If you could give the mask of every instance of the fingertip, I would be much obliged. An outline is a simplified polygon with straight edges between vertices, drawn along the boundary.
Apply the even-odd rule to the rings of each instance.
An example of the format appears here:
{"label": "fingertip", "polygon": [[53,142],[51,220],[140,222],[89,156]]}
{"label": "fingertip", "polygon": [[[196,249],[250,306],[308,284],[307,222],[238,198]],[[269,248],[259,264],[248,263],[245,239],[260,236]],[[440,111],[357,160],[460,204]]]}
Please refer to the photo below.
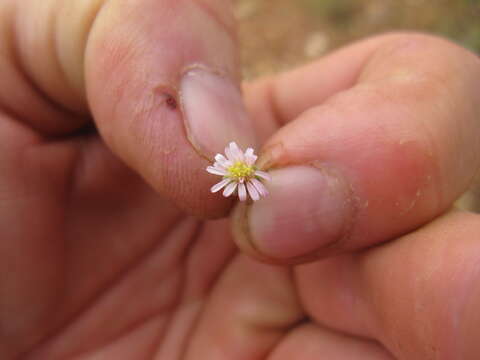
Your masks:
{"label": "fingertip", "polygon": [[100,134],[109,148],[148,182],[155,189],[187,213],[207,218],[226,216],[233,202],[209,191],[217,179],[206,171],[216,153],[220,153],[228,142],[235,141],[245,147],[256,145],[255,134],[251,121],[244,107],[238,80],[237,48],[229,26],[226,22],[230,15],[230,8],[221,1],[205,2],[162,2],[147,0],[139,4],[111,1],[98,16],[88,41],[86,63],[87,91],[91,108]]}
{"label": "fingertip", "polygon": [[328,168],[320,168],[310,165],[301,165],[288,167],[271,171],[272,180],[268,187],[270,194],[263,199],[250,205],[237,207],[234,214],[234,227],[236,241],[244,251],[263,261],[285,264],[295,264],[312,261],[337,251],[336,246],[348,237],[350,228],[354,221],[355,213],[355,207],[350,188],[341,176]]}

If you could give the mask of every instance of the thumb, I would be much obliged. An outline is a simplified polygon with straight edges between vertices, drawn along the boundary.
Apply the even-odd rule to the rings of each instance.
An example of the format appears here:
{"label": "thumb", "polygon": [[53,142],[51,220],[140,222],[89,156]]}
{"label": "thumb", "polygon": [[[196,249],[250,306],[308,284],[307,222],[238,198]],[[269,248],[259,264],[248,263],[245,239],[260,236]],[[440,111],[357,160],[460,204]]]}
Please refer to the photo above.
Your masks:
{"label": "thumb", "polygon": [[[242,249],[258,258],[277,263],[300,263],[376,245],[417,229],[449,209],[457,198],[468,189],[480,164],[478,88],[480,77],[480,63],[474,55],[446,41],[429,36],[408,34],[384,38],[373,51],[370,41],[345,49],[313,66],[285,75],[271,82],[277,98],[275,114],[294,113],[292,118],[266,142],[261,161],[271,170],[270,197],[251,205],[240,205],[235,212],[234,227],[237,242]],[[332,77],[339,79],[331,88],[343,90],[325,100],[320,98]],[[291,104],[305,104],[304,111],[297,115],[299,108],[292,110]],[[366,47],[365,56],[359,57],[359,50]],[[344,60],[350,61],[350,67],[345,67]],[[346,78],[355,80],[347,85]]]}
{"label": "thumb", "polygon": [[255,145],[252,126],[243,105],[239,84],[238,61],[233,18],[230,1],[218,0],[186,1],[167,1],[145,0],[138,2],[128,2],[117,0],[106,3],[98,15],[88,41],[86,55],[86,80],[88,100],[98,128],[105,141],[117,155],[138,172],[157,190],[171,199],[181,208],[193,214],[210,217],[222,215],[231,203],[220,197],[211,196],[209,189],[215,181],[214,177],[205,172],[205,168],[216,153],[221,152],[227,143],[233,140],[245,147]]}

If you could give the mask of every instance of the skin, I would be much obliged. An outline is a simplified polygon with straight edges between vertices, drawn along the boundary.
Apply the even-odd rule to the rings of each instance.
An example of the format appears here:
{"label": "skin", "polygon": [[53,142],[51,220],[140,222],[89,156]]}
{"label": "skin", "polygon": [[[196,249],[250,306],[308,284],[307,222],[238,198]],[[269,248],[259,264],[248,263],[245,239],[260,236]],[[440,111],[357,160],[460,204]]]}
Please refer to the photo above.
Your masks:
{"label": "skin", "polygon": [[[262,160],[274,169],[308,163],[322,157],[339,166],[354,185],[360,203],[382,199],[352,216],[352,231],[333,248],[319,246],[305,257],[289,259],[292,243],[270,253],[260,251],[245,232],[241,206],[228,217],[232,203],[205,191],[214,181],[203,169],[208,163],[184,136],[181,107],[166,106],[165,93],[176,97],[177,75],[187,65],[179,54],[192,54],[192,59],[229,73],[232,79],[238,79],[231,12],[225,1],[136,1],[70,1],[21,1],[8,0],[0,2],[0,167],[0,357],[7,359],[212,359],[282,360],[287,359],[476,359],[480,356],[479,327],[480,216],[451,209],[455,199],[471,185],[480,165],[479,105],[480,63],[474,54],[444,40],[418,34],[390,34],[359,42],[303,68],[245,86],[245,99],[263,149]],[[147,111],[130,112],[151,100],[152,89],[162,124]],[[389,137],[365,136],[366,130],[382,125],[390,128]],[[406,213],[400,220],[393,215],[401,212],[390,194],[396,194]],[[429,178],[413,208],[411,202],[418,197],[418,179]],[[293,245],[305,250],[312,242],[299,237]],[[324,139],[311,135],[327,129],[337,135]],[[199,47],[196,35],[209,40]],[[347,121],[339,132],[334,127],[341,121]],[[193,14],[205,16],[192,24]],[[58,34],[53,47],[51,34]],[[368,180],[378,173],[375,184]]]}

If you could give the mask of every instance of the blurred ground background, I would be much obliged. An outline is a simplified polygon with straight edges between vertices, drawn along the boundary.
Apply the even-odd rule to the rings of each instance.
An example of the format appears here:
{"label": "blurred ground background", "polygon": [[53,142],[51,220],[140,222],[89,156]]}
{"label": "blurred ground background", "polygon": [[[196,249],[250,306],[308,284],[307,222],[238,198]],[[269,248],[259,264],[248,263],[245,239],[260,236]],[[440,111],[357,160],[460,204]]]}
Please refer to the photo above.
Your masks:
{"label": "blurred ground background", "polygon": [[[239,21],[239,33],[242,50],[243,74],[246,80],[282,71],[312,60],[338,47],[369,35],[395,30],[414,30],[438,34],[451,39],[480,54],[480,0],[234,0],[236,15]],[[459,203],[461,207],[480,211],[480,185],[479,188],[466,194]]]}
{"label": "blurred ground background", "polygon": [[305,62],[352,41],[370,35],[393,30],[404,29],[423,31],[439,34],[452,39],[478,52],[480,51],[480,0],[235,0],[235,11],[240,24],[240,39],[243,50],[244,78],[250,79],[262,75],[283,70]]}

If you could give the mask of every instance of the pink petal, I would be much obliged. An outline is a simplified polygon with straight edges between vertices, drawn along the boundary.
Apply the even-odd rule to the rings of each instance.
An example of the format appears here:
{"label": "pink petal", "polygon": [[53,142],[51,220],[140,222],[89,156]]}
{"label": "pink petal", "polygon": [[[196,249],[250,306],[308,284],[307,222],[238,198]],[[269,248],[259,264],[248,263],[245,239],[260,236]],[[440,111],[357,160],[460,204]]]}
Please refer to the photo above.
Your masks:
{"label": "pink petal", "polygon": [[237,183],[235,182],[230,182],[232,183],[228,184],[223,193],[223,196],[228,197],[233,194],[237,186]]}
{"label": "pink petal", "polygon": [[267,189],[266,188],[259,180],[255,179],[251,179],[250,181],[255,187],[260,195],[260,196],[264,197],[268,195],[269,194]]}
{"label": "pink petal", "polygon": [[253,155],[251,156],[245,156],[245,161],[248,166],[250,166],[254,165],[257,159],[257,156]]}
{"label": "pink petal", "polygon": [[247,182],[247,186],[248,192],[249,193],[252,200],[257,201],[260,199],[260,195],[256,188],[255,187],[251,182]]}
{"label": "pink petal", "polygon": [[223,169],[228,171],[228,168],[234,164],[232,162],[227,160],[225,164],[222,164],[218,162],[215,162],[213,166],[216,168]]}
{"label": "pink petal", "polygon": [[224,170],[226,171],[228,169],[219,163],[217,162],[215,162],[213,166],[215,168],[221,171]]}
{"label": "pink petal", "polygon": [[233,156],[233,160],[236,161],[244,161],[244,157],[243,153],[235,142],[231,142],[229,145],[231,155]]}
{"label": "pink petal", "polygon": [[246,164],[250,166],[254,164],[256,161],[258,157],[255,154],[254,156],[254,151],[252,148],[248,148],[245,153],[244,156]]}
{"label": "pink petal", "polygon": [[215,193],[221,190],[222,189],[231,182],[231,179],[225,179],[221,181],[213,186],[212,185],[211,192],[214,193]]}
{"label": "pink petal", "polygon": [[247,193],[245,185],[242,183],[238,185],[238,194],[240,201],[245,201],[247,198]]}
{"label": "pink petal", "polygon": [[268,173],[263,171],[257,170],[256,172],[255,170],[255,175],[265,180],[270,181],[271,181],[271,177]]}
{"label": "pink petal", "polygon": [[252,148],[247,148],[245,152],[245,155],[254,155],[254,149]]}
{"label": "pink petal", "polygon": [[228,174],[228,172],[224,169],[217,167],[210,166],[206,168],[206,171],[210,173],[215,175],[224,176]]}
{"label": "pink petal", "polygon": [[234,162],[235,160],[232,152],[231,151],[229,146],[228,145],[225,149],[225,153],[227,158],[229,161]]}
{"label": "pink petal", "polygon": [[215,159],[216,163],[217,163],[224,167],[228,167],[229,165],[229,163],[227,159],[221,154],[217,154],[215,157]]}

